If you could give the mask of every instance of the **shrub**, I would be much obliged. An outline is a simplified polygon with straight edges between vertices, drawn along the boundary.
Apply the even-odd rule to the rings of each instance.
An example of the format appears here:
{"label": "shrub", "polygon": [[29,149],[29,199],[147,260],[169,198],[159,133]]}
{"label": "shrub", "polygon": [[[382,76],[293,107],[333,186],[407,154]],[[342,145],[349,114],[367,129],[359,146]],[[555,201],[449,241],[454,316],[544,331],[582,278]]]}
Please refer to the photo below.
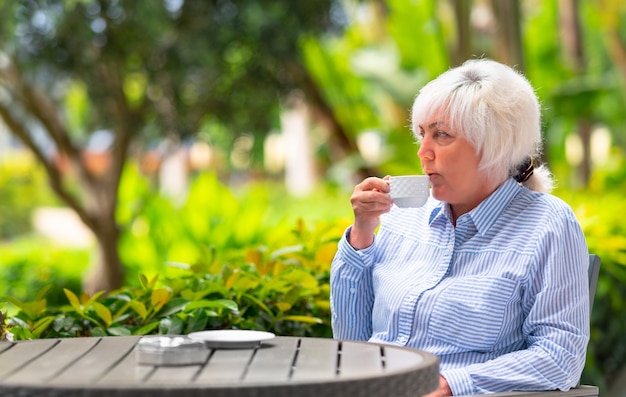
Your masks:
{"label": "shrub", "polygon": [[562,197],[571,204],[580,222],[587,240],[589,251],[601,257],[600,272],[591,319],[591,335],[584,374],[581,382],[594,384],[604,388],[619,376],[620,371],[626,368],[626,322],[618,319],[626,319],[626,226],[620,217],[615,215],[615,211],[626,206],[626,200],[621,193],[602,191],[586,191],[582,192],[563,192]]}
{"label": "shrub", "polygon": [[264,246],[226,254],[230,261],[225,263],[215,251],[207,250],[203,259],[193,264],[170,263],[169,277],[140,275],[139,287],[126,286],[109,294],[77,295],[69,289],[63,289],[68,303],[59,307],[47,306],[46,297],[52,286],[45,287],[32,301],[22,301],[12,297],[4,298],[18,309],[18,313],[9,319],[7,329],[15,339],[115,335],[182,334],[200,330],[233,328],[267,330],[282,335],[315,336],[331,336],[329,320],[329,266],[345,223],[328,224],[309,231],[301,220],[292,231],[291,244],[272,250]]}
{"label": "shrub", "polygon": [[[81,276],[89,262],[89,250],[57,246],[42,238],[28,236],[15,239],[9,243],[0,244],[0,296],[10,296],[20,300],[34,300],[36,293],[49,285],[62,286],[73,291],[81,291]],[[46,295],[47,300],[49,305],[60,305],[67,301],[62,288],[51,288]]]}

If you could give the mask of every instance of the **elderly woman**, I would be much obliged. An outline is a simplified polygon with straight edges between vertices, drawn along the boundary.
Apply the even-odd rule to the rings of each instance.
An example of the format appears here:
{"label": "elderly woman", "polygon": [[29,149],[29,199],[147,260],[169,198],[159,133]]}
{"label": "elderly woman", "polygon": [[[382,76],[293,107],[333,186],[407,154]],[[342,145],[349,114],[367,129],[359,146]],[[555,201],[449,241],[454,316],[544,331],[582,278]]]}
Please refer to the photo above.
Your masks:
{"label": "elderly woman", "polygon": [[420,144],[417,154],[431,185],[431,198],[421,208],[397,208],[390,199],[388,178],[367,178],[355,187],[351,200],[355,221],[342,238],[331,267],[331,302],[333,337],[414,347],[436,354],[440,359],[440,387],[433,395],[459,395],[518,390],[566,390],[576,385],[583,369],[589,334],[588,252],[584,236],[570,206],[548,193],[552,186],[552,178],[546,167],[535,167],[541,146],[540,109],[534,90],[523,76],[507,66],[487,59],[466,61],[462,66],[449,70],[422,88],[412,108],[412,129]]}

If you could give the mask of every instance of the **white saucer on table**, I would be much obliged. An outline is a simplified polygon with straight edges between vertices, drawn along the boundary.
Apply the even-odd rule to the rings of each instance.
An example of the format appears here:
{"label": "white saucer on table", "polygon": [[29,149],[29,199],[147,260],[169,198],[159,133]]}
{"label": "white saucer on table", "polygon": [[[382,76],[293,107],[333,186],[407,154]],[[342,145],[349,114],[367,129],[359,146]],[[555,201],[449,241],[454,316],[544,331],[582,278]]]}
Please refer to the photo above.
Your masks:
{"label": "white saucer on table", "polygon": [[204,341],[207,347],[214,348],[228,348],[232,349],[249,348],[255,348],[263,342],[274,338],[275,334],[270,332],[251,330],[208,330],[206,331],[193,332],[187,335],[193,339]]}

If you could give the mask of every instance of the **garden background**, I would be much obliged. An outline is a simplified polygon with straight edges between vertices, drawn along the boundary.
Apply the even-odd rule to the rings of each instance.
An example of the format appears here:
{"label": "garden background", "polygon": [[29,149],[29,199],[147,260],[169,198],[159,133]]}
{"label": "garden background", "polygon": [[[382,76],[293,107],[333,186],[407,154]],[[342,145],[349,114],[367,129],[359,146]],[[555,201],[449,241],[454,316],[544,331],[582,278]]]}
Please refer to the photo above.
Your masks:
{"label": "garden background", "polygon": [[592,333],[582,382],[600,385],[602,396],[625,396],[626,380],[626,227],[619,213],[625,204],[626,85],[626,6],[620,0],[500,1],[371,0],[233,1],[14,0],[0,4],[0,337],[26,338],[187,332],[224,327],[267,329],[284,335],[329,336],[328,270],[338,239],[351,220],[349,197],[353,187],[363,176],[420,173],[417,148],[408,128],[410,103],[421,86],[442,72],[468,58],[489,57],[522,69],[536,89],[544,110],[545,158],[559,182],[554,194],[570,203],[583,227],[590,251],[601,256],[602,264],[592,317]]}

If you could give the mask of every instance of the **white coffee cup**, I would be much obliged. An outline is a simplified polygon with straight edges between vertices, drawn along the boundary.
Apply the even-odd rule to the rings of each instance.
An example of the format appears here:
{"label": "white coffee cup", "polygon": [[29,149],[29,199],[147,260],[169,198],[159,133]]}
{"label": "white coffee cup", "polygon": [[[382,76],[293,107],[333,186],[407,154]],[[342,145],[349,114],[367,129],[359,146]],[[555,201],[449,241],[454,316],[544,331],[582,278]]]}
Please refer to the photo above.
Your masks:
{"label": "white coffee cup", "polygon": [[430,194],[429,187],[429,177],[426,175],[408,175],[404,176],[392,176],[390,179],[390,195],[396,205],[402,208],[419,207],[425,204]]}

